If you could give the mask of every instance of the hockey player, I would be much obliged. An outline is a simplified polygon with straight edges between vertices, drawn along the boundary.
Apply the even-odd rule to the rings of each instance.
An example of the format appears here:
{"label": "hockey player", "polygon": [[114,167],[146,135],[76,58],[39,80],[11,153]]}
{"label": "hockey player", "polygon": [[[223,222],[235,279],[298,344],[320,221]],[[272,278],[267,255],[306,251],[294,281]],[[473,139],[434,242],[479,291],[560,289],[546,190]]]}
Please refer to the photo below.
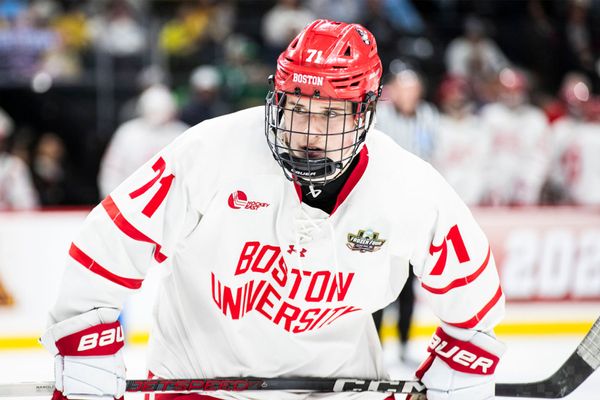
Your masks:
{"label": "hockey player", "polygon": [[28,168],[25,162],[20,158],[14,155],[9,152],[7,143],[9,138],[13,132],[13,119],[2,109],[0,109],[0,211],[11,210],[29,210],[37,208],[39,205],[38,195],[36,191]]}
{"label": "hockey player", "polygon": [[503,206],[531,206],[539,202],[541,188],[547,173],[549,156],[548,147],[548,122],[543,112],[529,101],[529,86],[525,73],[513,68],[503,68],[498,75],[499,92],[497,102],[486,105],[480,110],[482,134],[488,135],[490,149],[485,168],[485,186],[482,201],[485,205]]}
{"label": "hockey player", "polygon": [[[429,165],[397,146],[391,139],[371,127],[380,90],[381,64],[373,35],[360,25],[318,20],[306,27],[279,57],[272,91],[268,94],[265,107],[256,107],[200,123],[183,134],[126,180],[92,211],[73,243],[58,297],[50,313],[50,325],[41,342],[56,356],[56,398],[88,396],[105,399],[124,396],[125,372],[122,355],[123,333],[117,318],[124,299],[141,285],[148,269],[164,262],[169,272],[157,297],[147,365],[151,375],[163,378],[221,377],[226,376],[388,378],[382,364],[381,346],[370,314],[395,300],[407,277],[409,263],[413,265],[434,311],[442,321],[431,343],[429,357],[416,374],[427,386],[429,399],[491,399],[494,394],[493,374],[503,348],[491,332],[504,313],[504,299],[488,241],[465,205]],[[327,396],[288,392],[219,392],[207,394],[157,395],[156,399],[394,399],[382,393],[341,393]]]}
{"label": "hockey player", "polygon": [[142,92],[137,103],[137,108],[139,116],[120,125],[114,134],[102,158],[98,179],[98,186],[102,197],[107,195],[142,164],[186,130],[190,126],[176,119],[177,107],[175,98],[168,87],[161,84],[151,86]]}
{"label": "hockey player", "polygon": [[551,163],[548,179],[548,184],[554,191],[554,201],[559,204],[568,204],[584,206],[600,206],[600,169],[598,165],[598,156],[600,149],[600,124],[598,120],[598,100],[590,97],[590,82],[586,77],[576,73],[570,73],[565,77],[562,87],[561,96],[564,100],[568,114],[556,121],[552,128],[553,141]]}
{"label": "hockey player", "polygon": [[467,80],[459,76],[448,76],[441,83],[438,90],[438,99],[442,113],[440,117],[438,140],[432,163],[444,177],[467,205],[477,205],[482,201],[486,186],[486,178],[485,167],[491,151],[491,136],[485,129],[480,117],[476,113],[471,91]]}

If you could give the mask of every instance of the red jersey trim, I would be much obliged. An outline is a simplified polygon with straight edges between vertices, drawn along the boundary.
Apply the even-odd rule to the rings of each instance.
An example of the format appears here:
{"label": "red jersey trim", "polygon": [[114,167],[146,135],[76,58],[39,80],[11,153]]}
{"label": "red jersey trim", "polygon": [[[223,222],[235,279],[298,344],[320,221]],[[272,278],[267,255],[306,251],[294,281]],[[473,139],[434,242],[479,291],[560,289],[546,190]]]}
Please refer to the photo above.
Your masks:
{"label": "red jersey trim", "polygon": [[451,283],[444,287],[440,288],[429,286],[424,283],[421,283],[421,286],[426,290],[434,294],[444,294],[448,292],[453,289],[464,286],[472,282],[478,278],[486,268],[489,264],[489,262],[491,255],[491,249],[489,245],[487,255],[481,266],[473,273],[465,277],[455,279]]}
{"label": "red jersey trim", "polygon": [[103,267],[86,254],[73,243],[72,243],[68,254],[76,261],[84,267],[94,273],[112,282],[130,289],[139,289],[142,285],[143,279],[126,278],[114,274]]}
{"label": "red jersey trim", "polygon": [[296,191],[299,201],[302,202],[302,192],[301,185],[294,181],[294,187]]}
{"label": "red jersey trim", "polygon": [[[352,190],[356,185],[364,173],[368,164],[369,157],[367,148],[365,144],[358,155],[359,158],[356,166],[341,189],[338,195],[333,209],[330,215],[332,215],[348,196]],[[302,192],[301,185],[294,181],[294,187],[301,203],[302,201]]]}
{"label": "red jersey trim", "polygon": [[489,302],[476,314],[470,319],[466,321],[458,323],[452,323],[445,321],[447,324],[460,328],[464,328],[469,329],[475,327],[480,320],[484,318],[487,313],[494,307],[502,296],[503,293],[500,285],[495,294]]}
{"label": "red jersey trim", "polygon": [[135,240],[152,244],[155,246],[155,251],[153,255],[157,262],[161,263],[167,259],[167,256],[161,253],[161,245],[144,234],[132,225],[123,215],[115,203],[111,196],[107,196],[101,203],[111,219],[121,231],[131,238]]}
{"label": "red jersey trim", "polygon": [[363,175],[367,167],[369,158],[367,146],[365,145],[361,150],[359,154],[359,158],[358,163],[341,189],[338,195],[336,203],[331,213],[332,216],[338,208],[344,201],[348,197],[351,192]]}

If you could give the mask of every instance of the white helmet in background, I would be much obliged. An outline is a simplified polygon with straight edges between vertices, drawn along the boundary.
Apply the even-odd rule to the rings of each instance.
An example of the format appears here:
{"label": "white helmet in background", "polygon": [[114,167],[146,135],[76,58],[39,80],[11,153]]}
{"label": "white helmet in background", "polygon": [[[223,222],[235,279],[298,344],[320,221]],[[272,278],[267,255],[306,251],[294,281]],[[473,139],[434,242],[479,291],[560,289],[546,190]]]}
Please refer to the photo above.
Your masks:
{"label": "white helmet in background", "polygon": [[4,110],[0,108],[0,140],[7,138],[12,134],[14,124],[12,119]]}
{"label": "white helmet in background", "polygon": [[221,77],[217,68],[213,66],[209,65],[204,65],[196,68],[192,73],[190,77],[190,83],[192,87],[196,90],[203,91],[208,91],[215,90],[219,88],[221,84]]}
{"label": "white helmet in background", "polygon": [[140,117],[153,125],[161,125],[173,119],[177,110],[177,105],[174,97],[170,90],[166,86],[158,84],[160,85],[154,85],[147,89],[140,95],[137,106],[137,110]]}

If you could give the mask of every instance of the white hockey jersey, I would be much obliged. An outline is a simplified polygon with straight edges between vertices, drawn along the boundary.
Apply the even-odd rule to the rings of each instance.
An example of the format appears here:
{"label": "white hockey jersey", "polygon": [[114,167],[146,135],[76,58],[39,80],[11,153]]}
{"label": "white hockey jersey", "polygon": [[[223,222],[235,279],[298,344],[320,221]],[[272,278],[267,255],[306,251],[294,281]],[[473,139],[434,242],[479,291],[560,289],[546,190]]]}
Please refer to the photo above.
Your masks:
{"label": "white hockey jersey", "polygon": [[553,127],[553,152],[550,175],[550,180],[565,192],[566,201],[577,205],[600,206],[600,163],[598,159],[600,152],[600,124],[596,122],[590,122],[578,121],[569,117],[565,117],[556,122]]}
{"label": "white hockey jersey", "polygon": [[33,184],[31,176],[27,166],[20,158],[11,154],[0,151],[0,210],[27,210],[36,208],[39,204],[37,192]]}
{"label": "white hockey jersey", "polygon": [[489,158],[491,149],[490,147],[491,139],[489,134],[482,123],[480,117],[475,115],[468,115],[461,119],[442,114],[440,117],[439,132],[432,163],[467,205],[477,205],[481,203],[486,187],[486,163]]}
{"label": "white hockey jersey", "polygon": [[484,107],[481,111],[482,127],[485,133],[490,135],[491,151],[486,170],[486,180],[488,184],[486,191],[487,202],[493,205],[535,205],[539,200],[541,188],[548,171],[549,160],[548,139],[548,120],[539,108],[526,104],[522,105],[515,109],[511,109],[501,103],[493,103]]}
{"label": "white hockey jersey", "polygon": [[138,168],[160,150],[166,146],[189,127],[180,121],[168,121],[161,125],[151,124],[143,118],[136,118],[122,124],[114,134],[103,156],[98,177],[98,184],[102,197],[107,195]]}
{"label": "white hockey jersey", "polygon": [[[52,321],[60,321],[96,307],[120,307],[128,294],[140,287],[148,269],[167,261],[169,270],[156,301],[147,368],[159,377],[172,378],[239,376],[291,376],[388,378],[382,365],[381,346],[370,314],[394,301],[405,282],[411,262],[439,319],[456,326],[489,331],[503,316],[504,300],[489,243],[465,205],[431,166],[404,150],[377,129],[370,132],[359,161],[343,189],[331,215],[300,202],[298,187],[284,178],[264,139],[264,107],[258,107],[206,121],[191,128],[138,170],[91,212],[78,236],[74,240],[58,300],[51,312]],[[339,394],[344,398],[379,399],[387,396],[375,393]],[[298,399],[300,395],[260,393],[251,398]],[[217,394],[224,399],[250,398],[246,392]]]}

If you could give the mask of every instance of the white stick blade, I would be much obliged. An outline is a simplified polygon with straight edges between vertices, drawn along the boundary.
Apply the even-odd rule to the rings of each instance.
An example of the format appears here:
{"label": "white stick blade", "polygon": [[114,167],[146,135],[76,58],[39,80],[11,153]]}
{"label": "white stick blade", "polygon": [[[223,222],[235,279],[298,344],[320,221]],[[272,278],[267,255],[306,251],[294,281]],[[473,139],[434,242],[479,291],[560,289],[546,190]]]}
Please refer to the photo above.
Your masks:
{"label": "white stick blade", "polygon": [[596,320],[596,321],[580,345],[578,346],[577,351],[578,355],[595,370],[600,366],[600,318]]}
{"label": "white stick blade", "polygon": [[54,382],[22,382],[24,383],[6,384],[0,384],[0,397],[25,397],[32,396],[51,395],[54,390]]}

